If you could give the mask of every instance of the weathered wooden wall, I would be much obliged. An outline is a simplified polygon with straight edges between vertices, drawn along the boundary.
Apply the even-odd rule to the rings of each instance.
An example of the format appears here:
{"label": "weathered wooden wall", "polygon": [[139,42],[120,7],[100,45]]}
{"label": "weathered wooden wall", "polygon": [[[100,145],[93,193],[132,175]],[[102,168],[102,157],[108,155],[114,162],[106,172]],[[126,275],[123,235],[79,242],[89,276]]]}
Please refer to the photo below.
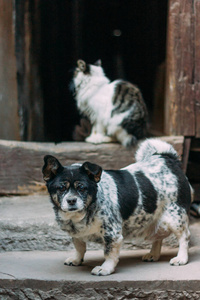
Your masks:
{"label": "weathered wooden wall", "polygon": [[[129,150],[118,144],[108,144],[94,145],[82,142],[83,143],[75,143],[71,142],[58,144],[48,143],[19,142],[11,141],[6,141],[0,140],[0,194],[28,194],[36,192],[46,191],[41,170],[44,163],[43,160],[44,155],[49,154],[56,156],[60,160],[63,165],[69,165],[78,162],[90,161],[99,164],[105,169],[118,169],[134,162],[135,148]],[[183,150],[183,137],[162,137],[161,139],[171,143],[176,149],[180,156],[182,156]]]}
{"label": "weathered wooden wall", "polygon": [[15,47],[15,43],[13,21],[12,0],[0,0],[0,125],[0,139],[13,139],[20,140],[19,129],[18,104],[17,82],[16,79],[16,68]]}
{"label": "weathered wooden wall", "polygon": [[[0,138],[30,141],[41,141],[45,140],[44,126],[44,118],[52,120],[52,126],[50,130],[48,121],[46,130],[51,137],[52,127],[56,129],[53,139],[60,134],[59,140],[63,140],[62,130],[71,132],[73,128],[72,124],[74,119],[71,114],[66,118],[69,122],[61,122],[60,127],[56,127],[60,111],[63,107],[63,103],[67,103],[65,98],[59,102],[52,100],[55,105],[55,110],[59,108],[55,118],[50,118],[47,110],[51,89],[45,100],[42,93],[42,86],[44,89],[44,77],[41,83],[41,66],[44,66],[44,60],[42,63],[41,48],[42,27],[44,29],[45,23],[42,23],[42,12],[44,17],[47,1],[37,0],[33,1],[29,0],[20,1],[16,0],[0,0],[0,116],[1,123],[0,132]],[[165,121],[165,134],[191,136],[200,137],[200,0],[169,0],[168,26],[167,31],[166,91],[164,117]],[[81,33],[82,25],[80,12],[84,1],[76,0],[65,10],[73,14],[73,29],[76,36],[72,37],[73,50],[75,58],[82,54],[81,39],[77,38]],[[52,47],[58,28],[53,23],[49,35],[52,37],[49,41],[48,48]],[[50,68],[54,77],[54,70],[58,64],[56,60],[54,65]],[[62,35],[55,47],[59,48],[60,43],[64,42]],[[60,99],[64,94],[64,90],[60,93],[55,94]],[[46,92],[51,85],[47,79],[46,86]],[[66,73],[58,73],[60,77],[65,78]],[[56,7],[56,1],[50,1],[52,5]],[[59,13],[53,22],[58,22]],[[67,31],[67,22],[63,32]],[[62,3],[65,7],[70,2]],[[53,65],[48,61],[46,65]],[[53,16],[54,10],[50,9]],[[156,123],[156,129],[160,126]],[[72,111],[73,106],[69,106]]]}
{"label": "weathered wooden wall", "polygon": [[1,122],[0,131],[0,138],[4,139],[23,140],[33,140],[41,141],[44,139],[43,120],[43,100],[41,88],[40,71],[40,40],[41,36],[40,32],[41,28],[40,23],[40,0],[31,1],[31,0],[20,1],[16,0],[0,0],[0,118]]}
{"label": "weathered wooden wall", "polygon": [[194,3],[194,51],[194,60],[195,65],[194,74],[195,81],[194,85],[195,97],[195,109],[196,115],[195,113],[196,121],[196,129],[195,136],[199,138],[200,138],[200,2],[199,0],[195,0]]}
{"label": "weathered wooden wall", "polygon": [[200,87],[199,83],[200,73],[200,46],[199,42],[200,38],[200,0],[195,0],[191,1],[185,0],[170,0],[169,3],[168,26],[167,47],[167,58],[166,65],[167,69],[166,74],[166,86],[165,109],[165,133],[171,135],[177,135],[181,134],[185,136],[200,136],[200,119],[199,115],[200,109]]}
{"label": "weathered wooden wall", "polygon": [[23,1],[13,0],[13,14],[15,17],[13,20],[13,25],[15,29],[15,41],[16,57],[17,73],[18,101],[20,124],[20,136],[22,141],[41,141],[44,139],[43,118],[43,99],[42,95],[40,71],[41,34],[40,1],[42,0],[34,0],[36,1],[26,0]]}

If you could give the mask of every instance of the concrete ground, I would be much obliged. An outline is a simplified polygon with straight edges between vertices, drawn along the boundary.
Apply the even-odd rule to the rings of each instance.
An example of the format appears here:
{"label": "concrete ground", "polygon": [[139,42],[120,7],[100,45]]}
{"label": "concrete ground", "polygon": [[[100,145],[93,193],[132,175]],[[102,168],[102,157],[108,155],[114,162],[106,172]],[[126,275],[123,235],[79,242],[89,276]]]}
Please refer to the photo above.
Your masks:
{"label": "concrete ground", "polygon": [[73,253],[70,241],[64,232],[60,231],[55,222],[53,212],[47,195],[36,195],[38,196],[0,198],[0,236],[1,242],[0,265],[0,299],[49,299],[145,299],[200,299],[200,220],[191,219],[191,243],[189,253],[189,263],[184,266],[175,267],[169,265],[169,260],[176,255],[177,249],[165,244],[162,250],[162,255],[159,261],[152,263],[142,262],[141,257],[149,251],[145,249],[138,249],[139,245],[129,244],[121,251],[120,260],[115,273],[109,276],[96,277],[90,273],[93,267],[103,262],[103,250],[91,250],[93,246],[90,246],[82,266],[78,267],[64,266],[63,261]]}
{"label": "concrete ground", "polygon": [[102,264],[104,260],[103,251],[99,250],[94,251],[90,250],[86,253],[85,259],[82,265],[77,267],[64,265],[64,260],[69,256],[73,255],[74,251],[44,251],[8,252],[0,253],[0,280],[11,279],[18,279],[22,280],[27,279],[54,281],[61,280],[78,282],[82,281],[90,283],[95,282],[109,281],[122,282],[131,281],[140,283],[139,282],[145,281],[149,283],[156,281],[167,287],[170,281],[174,281],[178,280],[176,286],[181,288],[180,281],[191,281],[198,280],[200,283],[200,251],[199,247],[192,247],[190,250],[190,259],[188,264],[184,266],[171,266],[168,261],[177,254],[177,249],[163,249],[161,259],[157,262],[143,262],[141,257],[149,251],[147,250],[122,250],[120,256],[120,260],[115,273],[108,276],[99,276],[91,275],[91,271],[94,267]]}
{"label": "concrete ground", "polygon": [[90,274],[93,267],[103,262],[103,253],[99,251],[88,251],[84,262],[82,266],[78,267],[65,266],[63,262],[67,256],[72,254],[71,252],[55,251],[5,252],[0,254],[0,299],[86,299],[190,299],[200,299],[200,247],[192,247],[190,250],[190,260],[188,264],[184,266],[170,266],[169,261],[176,253],[176,249],[162,251],[162,256],[159,262],[151,263],[146,263],[141,261],[141,256],[148,251],[144,250],[122,250],[120,257],[120,261],[115,273],[109,276],[98,277]]}
{"label": "concrete ground", "polygon": [[[64,232],[60,229],[56,222],[53,210],[47,194],[43,194],[41,195],[18,196],[6,197],[0,197],[0,252],[5,251],[18,251],[43,250],[47,251],[54,250],[72,250],[71,238]],[[191,242],[192,246],[200,245],[200,219],[193,219],[191,221],[191,233],[192,231]],[[135,249],[142,248],[146,249],[149,243],[139,243],[133,240],[131,241],[126,241],[124,245],[124,249]],[[177,242],[175,236],[169,236],[171,237],[164,240],[164,246],[177,247]],[[99,249],[98,245],[94,244],[89,245],[89,249]]]}

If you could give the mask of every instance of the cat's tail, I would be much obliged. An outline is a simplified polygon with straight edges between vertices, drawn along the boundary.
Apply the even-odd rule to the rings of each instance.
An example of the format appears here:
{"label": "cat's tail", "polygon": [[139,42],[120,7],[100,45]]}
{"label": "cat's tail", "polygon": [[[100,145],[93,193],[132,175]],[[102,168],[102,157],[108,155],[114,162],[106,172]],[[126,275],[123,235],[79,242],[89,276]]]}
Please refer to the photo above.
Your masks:
{"label": "cat's tail", "polygon": [[176,160],[180,159],[179,158],[177,153],[173,147],[173,146],[169,144],[166,142],[159,140],[161,139],[151,138],[153,139],[148,139],[141,143],[141,144],[136,153],[135,157],[137,162],[142,161],[147,161],[151,156],[156,155],[162,155],[170,157]]}

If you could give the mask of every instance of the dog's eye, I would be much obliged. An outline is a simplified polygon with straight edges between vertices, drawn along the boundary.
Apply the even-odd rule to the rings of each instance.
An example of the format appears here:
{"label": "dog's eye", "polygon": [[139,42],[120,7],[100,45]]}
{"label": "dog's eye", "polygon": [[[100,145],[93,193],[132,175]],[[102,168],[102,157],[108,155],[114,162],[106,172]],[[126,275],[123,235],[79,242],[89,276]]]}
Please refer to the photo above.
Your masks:
{"label": "dog's eye", "polygon": [[86,188],[81,184],[82,185],[78,185],[77,190],[81,192],[85,191]]}
{"label": "dog's eye", "polygon": [[59,186],[58,188],[60,192],[64,192],[66,190],[66,186],[64,185]]}

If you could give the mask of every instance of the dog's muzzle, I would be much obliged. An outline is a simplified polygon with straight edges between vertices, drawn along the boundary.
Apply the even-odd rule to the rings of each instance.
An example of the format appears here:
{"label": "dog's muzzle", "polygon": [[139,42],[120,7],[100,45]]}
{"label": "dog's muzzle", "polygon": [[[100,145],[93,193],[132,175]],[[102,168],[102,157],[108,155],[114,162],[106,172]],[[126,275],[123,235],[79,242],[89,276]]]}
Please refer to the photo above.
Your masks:
{"label": "dog's muzzle", "polygon": [[68,210],[71,211],[77,210],[77,205],[76,207],[77,201],[77,199],[75,198],[71,199],[69,199],[67,200],[68,206]]}
{"label": "dog's muzzle", "polygon": [[77,198],[73,197],[75,198],[69,198],[64,200],[61,205],[61,209],[64,211],[73,211],[78,210],[77,203]]}

